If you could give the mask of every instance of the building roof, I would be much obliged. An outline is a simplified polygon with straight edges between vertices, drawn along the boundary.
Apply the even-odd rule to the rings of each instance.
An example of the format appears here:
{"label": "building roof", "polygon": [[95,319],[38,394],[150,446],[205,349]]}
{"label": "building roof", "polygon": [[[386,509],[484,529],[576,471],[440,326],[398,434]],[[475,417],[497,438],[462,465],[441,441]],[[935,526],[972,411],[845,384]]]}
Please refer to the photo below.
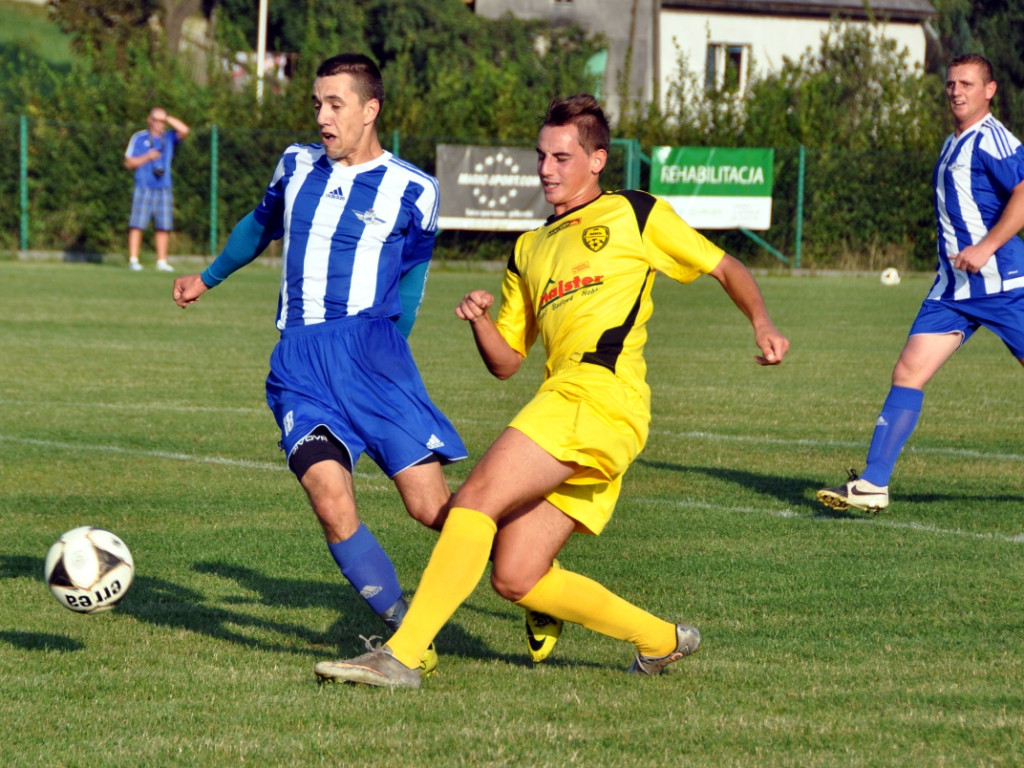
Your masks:
{"label": "building roof", "polygon": [[829,17],[836,15],[843,18],[868,19],[869,12],[881,21],[909,22],[918,23],[937,17],[937,13],[930,0],[783,0],[777,1],[745,0],[660,0],[663,10],[688,10],[763,15]]}

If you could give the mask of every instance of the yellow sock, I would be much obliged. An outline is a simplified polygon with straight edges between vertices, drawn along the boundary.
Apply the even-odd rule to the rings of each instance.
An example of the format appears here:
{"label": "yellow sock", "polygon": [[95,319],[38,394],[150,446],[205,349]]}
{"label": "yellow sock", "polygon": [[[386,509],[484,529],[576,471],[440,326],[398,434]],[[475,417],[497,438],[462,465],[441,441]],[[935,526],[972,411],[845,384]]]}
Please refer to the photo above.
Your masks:
{"label": "yellow sock", "polygon": [[497,528],[494,521],[482,513],[467,508],[453,507],[450,512],[407,612],[398,631],[386,643],[396,658],[407,667],[416,668],[433,639],[463,601],[469,597],[486,569]]}
{"label": "yellow sock", "polygon": [[633,643],[642,655],[663,656],[675,650],[677,642],[675,625],[661,619],[619,597],[597,582],[579,574],[562,569],[550,569],[517,604],[526,609],[543,613],[577,624],[606,635]]}

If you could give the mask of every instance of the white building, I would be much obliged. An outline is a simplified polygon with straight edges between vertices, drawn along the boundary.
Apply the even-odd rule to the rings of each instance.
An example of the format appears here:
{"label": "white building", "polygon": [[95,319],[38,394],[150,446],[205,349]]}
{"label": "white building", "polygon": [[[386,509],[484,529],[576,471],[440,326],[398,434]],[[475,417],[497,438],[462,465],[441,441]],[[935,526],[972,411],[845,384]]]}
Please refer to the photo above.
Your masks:
{"label": "white building", "polygon": [[625,77],[635,98],[649,102],[657,91],[663,98],[669,84],[677,75],[679,53],[685,55],[690,72],[707,85],[742,87],[744,83],[727,78],[744,78],[750,61],[760,73],[779,69],[785,56],[796,60],[808,49],[817,50],[831,21],[837,18],[854,24],[883,23],[885,35],[909,51],[911,63],[924,63],[928,36],[927,26],[937,15],[929,0],[786,0],[782,3],[745,0],[476,0],[468,3],[480,15],[494,20],[509,12],[520,18],[547,18],[553,23],[574,23],[605,36],[609,42],[601,96],[610,114],[617,114],[619,77]]}

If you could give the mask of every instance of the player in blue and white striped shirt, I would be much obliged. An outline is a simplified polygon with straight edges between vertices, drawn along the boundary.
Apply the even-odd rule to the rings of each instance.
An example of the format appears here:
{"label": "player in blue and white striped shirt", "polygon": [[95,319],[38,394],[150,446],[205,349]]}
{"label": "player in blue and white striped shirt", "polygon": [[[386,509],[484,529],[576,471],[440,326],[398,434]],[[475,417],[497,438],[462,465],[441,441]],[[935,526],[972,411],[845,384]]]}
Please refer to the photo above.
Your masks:
{"label": "player in blue and white striped shirt", "polygon": [[918,422],[925,385],[951,356],[982,325],[993,331],[1024,366],[1024,243],[1018,234],[1024,227],[1024,147],[990,112],[990,103],[997,89],[990,62],[978,54],[956,56],[947,70],[946,90],[956,129],[944,143],[933,176],[938,237],[937,277],[911,328],[908,339],[893,372],[891,388],[877,421],[861,478],[852,473],[846,485],[819,490],[815,497],[827,507],[840,510],[853,508],[875,513],[889,504],[888,483],[899,455]]}
{"label": "player in blue and white striped shirt", "polygon": [[[281,445],[323,528],[329,548],[342,573],[392,630],[400,624],[406,605],[392,562],[357,515],[351,471],[364,451],[393,480],[411,517],[439,531],[444,521],[450,492],[441,465],[466,458],[466,449],[452,425],[429,398],[406,341],[421,300],[437,227],[439,203],[436,179],[380,148],[376,124],[384,96],[381,74],[372,60],[359,54],[343,54],[324,61],[318,69],[311,96],[322,143],[291,146],[284,151],[259,206],[236,225],[224,250],[204,272],[176,279],[172,297],[183,309],[254,258],[274,239],[283,239],[283,260],[277,326],[282,335],[271,356],[266,398],[282,431]],[[433,648],[424,659],[425,673],[437,664]]]}

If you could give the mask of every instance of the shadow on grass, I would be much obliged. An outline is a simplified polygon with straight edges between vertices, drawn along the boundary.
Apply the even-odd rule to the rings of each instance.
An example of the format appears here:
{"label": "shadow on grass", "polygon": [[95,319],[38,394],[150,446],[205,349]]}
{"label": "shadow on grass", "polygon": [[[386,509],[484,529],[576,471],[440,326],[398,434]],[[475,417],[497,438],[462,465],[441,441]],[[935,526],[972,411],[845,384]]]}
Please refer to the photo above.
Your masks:
{"label": "shadow on grass", "polygon": [[[229,563],[202,561],[191,565],[194,572],[230,580],[249,593],[220,600],[212,605],[205,593],[170,581],[137,573],[131,588],[115,611],[153,625],[199,634],[255,650],[326,659],[358,655],[365,650],[359,636],[386,635],[387,629],[346,581],[328,582],[270,577],[254,569]],[[449,621],[436,638],[441,655],[500,661],[517,666],[534,666],[527,654],[522,611],[511,604],[507,610],[492,610],[466,602],[459,611],[471,611],[507,625],[507,630],[522,638],[523,654],[497,653],[478,638],[466,632],[456,621]],[[47,651],[76,651],[86,647],[81,642],[64,635],[13,631],[0,632],[0,642],[24,649]],[[327,607],[338,612],[338,619],[325,631],[316,631],[306,624],[277,621],[258,615],[266,606],[295,609]],[[0,555],[0,578],[32,578],[43,584],[43,557],[24,555]],[[561,660],[554,657],[544,663],[549,666],[602,666],[577,659]]]}
{"label": "shadow on grass", "polygon": [[44,558],[24,555],[2,555],[0,559],[0,578],[33,577],[42,581],[44,568]]}
{"label": "shadow on grass", "polygon": [[818,512],[822,509],[813,499],[813,493],[824,486],[820,479],[790,478],[756,473],[742,470],[714,467],[688,466],[638,458],[635,463],[656,470],[664,470],[679,473],[689,473],[700,474],[773,497],[789,507],[795,509],[805,508],[810,511]]}
{"label": "shadow on grass", "polygon": [[80,651],[86,647],[84,643],[75,639],[62,635],[50,633],[28,632],[11,630],[7,631],[0,631],[0,642],[24,650],[68,652]]}
{"label": "shadow on grass", "polygon": [[[85,644],[68,636],[54,633],[46,633],[11,630],[0,631],[0,643],[24,650],[70,652],[83,649]],[[0,578],[7,579],[29,577],[44,583],[43,575],[44,559],[40,557],[21,555],[0,555]]]}
{"label": "shadow on grass", "polygon": [[[134,580],[122,603],[116,609],[116,613],[129,615],[147,623],[195,632],[255,649],[302,654],[308,654],[311,646],[323,645],[327,640],[322,633],[317,633],[302,625],[271,621],[253,616],[241,610],[237,611],[209,605],[204,594],[169,581],[135,573]],[[4,578],[31,577],[43,583],[43,558],[23,555],[0,556],[0,575]],[[277,633],[293,640],[290,642],[249,636],[238,628],[252,629],[255,634]],[[46,641],[61,636],[55,635],[38,635],[37,649],[47,650]],[[32,642],[32,633],[22,633],[24,643]],[[75,642],[65,637],[64,644]],[[309,588],[321,586],[308,582]],[[20,639],[7,637],[8,642]],[[266,579],[268,584],[275,580]]]}
{"label": "shadow on grass", "polygon": [[[385,637],[389,631],[346,582],[326,583],[307,580],[271,578],[253,569],[238,565],[213,562],[201,562],[193,565],[194,571],[232,580],[255,596],[251,598],[234,598],[239,601],[292,608],[314,608],[326,606],[337,610],[340,616],[325,633],[314,633],[307,630],[297,633],[297,638],[314,647],[314,655],[325,658],[349,657],[363,653],[366,649],[359,635]],[[485,660],[491,659],[524,666],[533,665],[525,651],[525,628],[520,610],[514,607],[507,611],[492,611],[465,602],[459,611],[471,611],[508,624],[508,630],[522,636],[524,651],[523,655],[511,655],[494,651],[477,638],[467,632],[455,621],[448,621],[436,638],[440,654]],[[311,650],[304,646],[293,650],[307,655]],[[282,631],[282,625],[271,624],[273,631]],[[567,663],[553,660],[549,664]]]}
{"label": "shadow on grass", "polygon": [[[700,474],[773,497],[792,510],[807,510],[813,517],[829,519],[871,518],[875,516],[858,511],[839,511],[825,508],[814,499],[814,493],[826,485],[819,479],[789,478],[763,474],[742,470],[713,467],[689,466],[657,461],[649,461],[639,457],[635,463],[656,470]],[[908,504],[932,504],[964,501],[963,493],[943,493],[900,494],[899,501]],[[970,495],[971,503],[1018,503],[1022,500],[1020,494],[1004,493],[1002,494]]]}

